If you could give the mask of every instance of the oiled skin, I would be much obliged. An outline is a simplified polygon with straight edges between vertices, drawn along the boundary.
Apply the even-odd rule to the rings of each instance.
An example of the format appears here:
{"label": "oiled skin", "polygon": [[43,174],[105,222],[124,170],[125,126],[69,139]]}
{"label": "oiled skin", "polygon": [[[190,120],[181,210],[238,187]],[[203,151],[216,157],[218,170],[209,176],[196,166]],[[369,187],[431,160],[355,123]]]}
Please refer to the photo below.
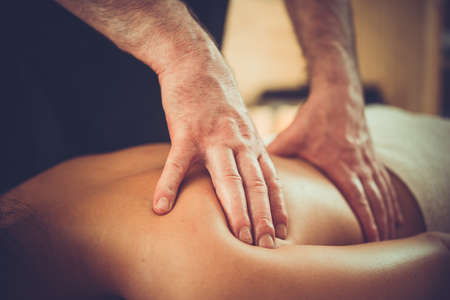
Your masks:
{"label": "oiled skin", "polygon": [[[133,299],[295,299],[303,298],[354,297],[396,299],[403,297],[418,299],[429,297],[431,293],[444,294],[445,276],[449,276],[449,261],[448,250],[440,240],[426,235],[402,240],[345,247],[297,246],[302,245],[341,245],[361,243],[363,239],[358,222],[338,190],[318,171],[303,161],[273,158],[283,184],[289,215],[289,232],[287,241],[276,240],[280,249],[270,250],[244,244],[231,234],[208,177],[202,170],[193,170],[184,184],[173,212],[165,216],[156,216],[151,209],[151,198],[168,150],[168,145],[148,145],[110,154],[74,159],[39,175],[11,191],[3,198],[16,199],[30,209],[17,214],[9,220],[11,233],[23,244],[21,256],[27,258],[10,279],[18,287],[12,293],[17,299],[31,297],[38,299],[79,297],[114,294]],[[405,222],[399,229],[401,236],[408,236],[425,230],[416,204],[403,184],[392,175],[405,217]],[[27,217],[30,211],[34,217]]]}

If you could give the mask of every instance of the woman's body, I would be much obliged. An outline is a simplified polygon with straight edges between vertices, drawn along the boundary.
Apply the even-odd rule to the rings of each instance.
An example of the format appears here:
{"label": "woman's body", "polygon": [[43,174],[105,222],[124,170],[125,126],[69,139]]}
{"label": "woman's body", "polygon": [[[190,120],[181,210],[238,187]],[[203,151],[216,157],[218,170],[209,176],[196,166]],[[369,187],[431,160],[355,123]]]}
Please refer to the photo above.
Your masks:
{"label": "woman's body", "polygon": [[[202,170],[192,170],[188,180],[184,184],[173,212],[160,218],[151,212],[151,201],[155,185],[165,161],[168,145],[150,145],[104,155],[79,158],[62,164],[29,180],[3,197],[2,203],[13,203],[12,207],[3,211],[2,227],[19,242],[17,247],[19,260],[22,264],[10,278],[10,285],[17,298],[27,298],[42,294],[42,298],[58,298],[83,295],[116,294],[132,299],[280,299],[349,297],[397,299],[426,297],[433,293],[440,293],[450,271],[448,250],[440,240],[428,235],[403,240],[344,247],[298,246],[303,245],[342,245],[362,243],[363,239],[357,220],[339,191],[319,171],[302,161],[289,159],[273,158],[283,185],[289,213],[289,233],[286,241],[277,240],[280,249],[269,250],[247,245],[234,238],[227,226],[225,218],[208,177]],[[405,218],[399,229],[400,238],[423,232],[425,227],[418,207],[407,187],[391,173]],[[20,209],[12,199],[21,201]]]}

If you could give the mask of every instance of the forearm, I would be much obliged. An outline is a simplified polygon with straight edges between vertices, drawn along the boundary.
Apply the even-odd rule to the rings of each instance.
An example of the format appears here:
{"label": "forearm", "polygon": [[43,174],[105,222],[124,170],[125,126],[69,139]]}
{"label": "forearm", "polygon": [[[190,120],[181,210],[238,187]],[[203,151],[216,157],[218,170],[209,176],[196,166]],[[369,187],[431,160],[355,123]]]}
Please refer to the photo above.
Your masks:
{"label": "forearm", "polygon": [[309,76],[312,89],[320,89],[327,86],[345,86],[352,85],[355,89],[360,89],[360,83],[358,67],[356,55],[354,33],[350,1],[346,0],[325,0],[321,1],[311,0],[285,0],[286,5],[288,10],[307,63]]}
{"label": "forearm", "polygon": [[218,55],[218,51],[210,37],[194,19],[191,15],[185,4],[178,0],[133,0],[129,1],[111,0],[55,0],[60,4],[95,29],[107,37],[121,49],[147,64],[158,74],[162,72],[171,64],[187,56],[194,57],[213,57]]}

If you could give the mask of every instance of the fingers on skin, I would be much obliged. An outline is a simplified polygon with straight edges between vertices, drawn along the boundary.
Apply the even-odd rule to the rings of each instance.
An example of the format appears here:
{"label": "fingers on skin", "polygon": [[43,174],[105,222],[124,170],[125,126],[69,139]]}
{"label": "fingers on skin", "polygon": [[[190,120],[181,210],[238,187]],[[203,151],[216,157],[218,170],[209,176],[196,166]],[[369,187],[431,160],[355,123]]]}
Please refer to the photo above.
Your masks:
{"label": "fingers on skin", "polygon": [[158,214],[163,214],[169,212],[172,208],[180,185],[186,173],[189,168],[195,154],[193,150],[189,151],[187,147],[179,147],[172,145],[162,173],[158,181],[155,191],[153,201],[153,211]]}
{"label": "fingers on skin", "polygon": [[236,156],[239,171],[243,179],[245,189],[251,218],[254,230],[256,244],[265,248],[275,248],[275,231],[273,225],[268,194],[268,189],[260,166],[254,154],[248,151],[240,151]]}
{"label": "fingers on skin", "polygon": [[210,149],[206,154],[206,166],[209,172],[218,197],[234,235],[242,241],[249,244],[253,244],[253,239],[251,231],[251,225],[248,213],[246,199],[242,179],[238,171],[233,151],[229,148],[220,148]]}
{"label": "fingers on skin", "polygon": [[389,239],[390,234],[390,230],[388,220],[388,216],[387,209],[385,205],[385,199],[383,196],[385,195],[381,190],[375,179],[369,171],[364,176],[360,176],[360,179],[371,208],[376,223],[379,231],[379,236],[381,240],[385,240]]}
{"label": "fingers on skin", "polygon": [[384,169],[379,169],[375,177],[377,184],[380,188],[384,199],[385,206],[387,210],[388,219],[389,233],[390,233],[388,238],[392,239],[396,238],[396,223],[395,208],[394,203],[395,199],[392,193],[393,187],[389,177],[387,173]]}
{"label": "fingers on skin", "polygon": [[402,212],[398,201],[397,194],[394,188],[392,188],[391,191],[393,193],[394,205],[394,209],[396,221],[397,226],[398,225],[402,225],[404,222],[404,217]]}
{"label": "fingers on skin", "polygon": [[367,198],[363,186],[359,177],[354,173],[344,168],[339,168],[334,170],[334,173],[330,173],[329,175],[333,181],[337,184],[337,186],[341,191],[358,219],[362,228],[365,238],[367,242],[377,241],[380,239],[378,229]]}
{"label": "fingers on skin", "polygon": [[279,177],[278,177],[272,161],[269,156],[265,151],[259,158],[259,163],[261,167],[268,190],[269,195],[272,218],[275,228],[276,236],[282,239],[286,239],[288,231],[287,224],[288,226],[288,215]]}
{"label": "fingers on skin", "polygon": [[394,215],[395,225],[399,225],[403,224],[404,220],[402,212],[400,208],[398,200],[396,191],[392,183],[391,177],[386,169],[383,169],[384,177],[387,178],[388,188],[389,193],[390,193],[393,205],[394,211]]}

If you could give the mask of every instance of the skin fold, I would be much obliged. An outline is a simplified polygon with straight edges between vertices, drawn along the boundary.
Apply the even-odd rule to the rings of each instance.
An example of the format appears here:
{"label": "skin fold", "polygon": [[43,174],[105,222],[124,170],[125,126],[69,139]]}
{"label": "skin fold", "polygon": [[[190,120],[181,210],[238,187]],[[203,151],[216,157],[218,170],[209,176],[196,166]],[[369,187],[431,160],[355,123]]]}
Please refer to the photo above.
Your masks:
{"label": "skin fold", "polygon": [[398,194],[405,221],[397,230],[403,239],[391,241],[363,244],[363,235],[356,217],[336,187],[319,171],[304,161],[272,157],[283,185],[288,210],[290,230],[286,240],[277,239],[277,249],[273,250],[252,246],[238,240],[232,234],[207,173],[202,168],[192,168],[183,184],[173,213],[161,217],[152,213],[150,200],[169,150],[169,145],[148,145],[109,154],[78,158],[61,164],[25,182],[2,197],[2,215],[7,215],[0,224],[2,230],[8,233],[15,241],[12,245],[17,257],[9,279],[9,299],[71,299],[117,295],[130,299],[318,299],[340,298],[363,299],[427,299],[448,294],[446,279],[450,274],[450,258],[448,248],[448,234],[427,233],[411,236],[425,230],[420,211],[406,186],[391,173],[391,178]]}

